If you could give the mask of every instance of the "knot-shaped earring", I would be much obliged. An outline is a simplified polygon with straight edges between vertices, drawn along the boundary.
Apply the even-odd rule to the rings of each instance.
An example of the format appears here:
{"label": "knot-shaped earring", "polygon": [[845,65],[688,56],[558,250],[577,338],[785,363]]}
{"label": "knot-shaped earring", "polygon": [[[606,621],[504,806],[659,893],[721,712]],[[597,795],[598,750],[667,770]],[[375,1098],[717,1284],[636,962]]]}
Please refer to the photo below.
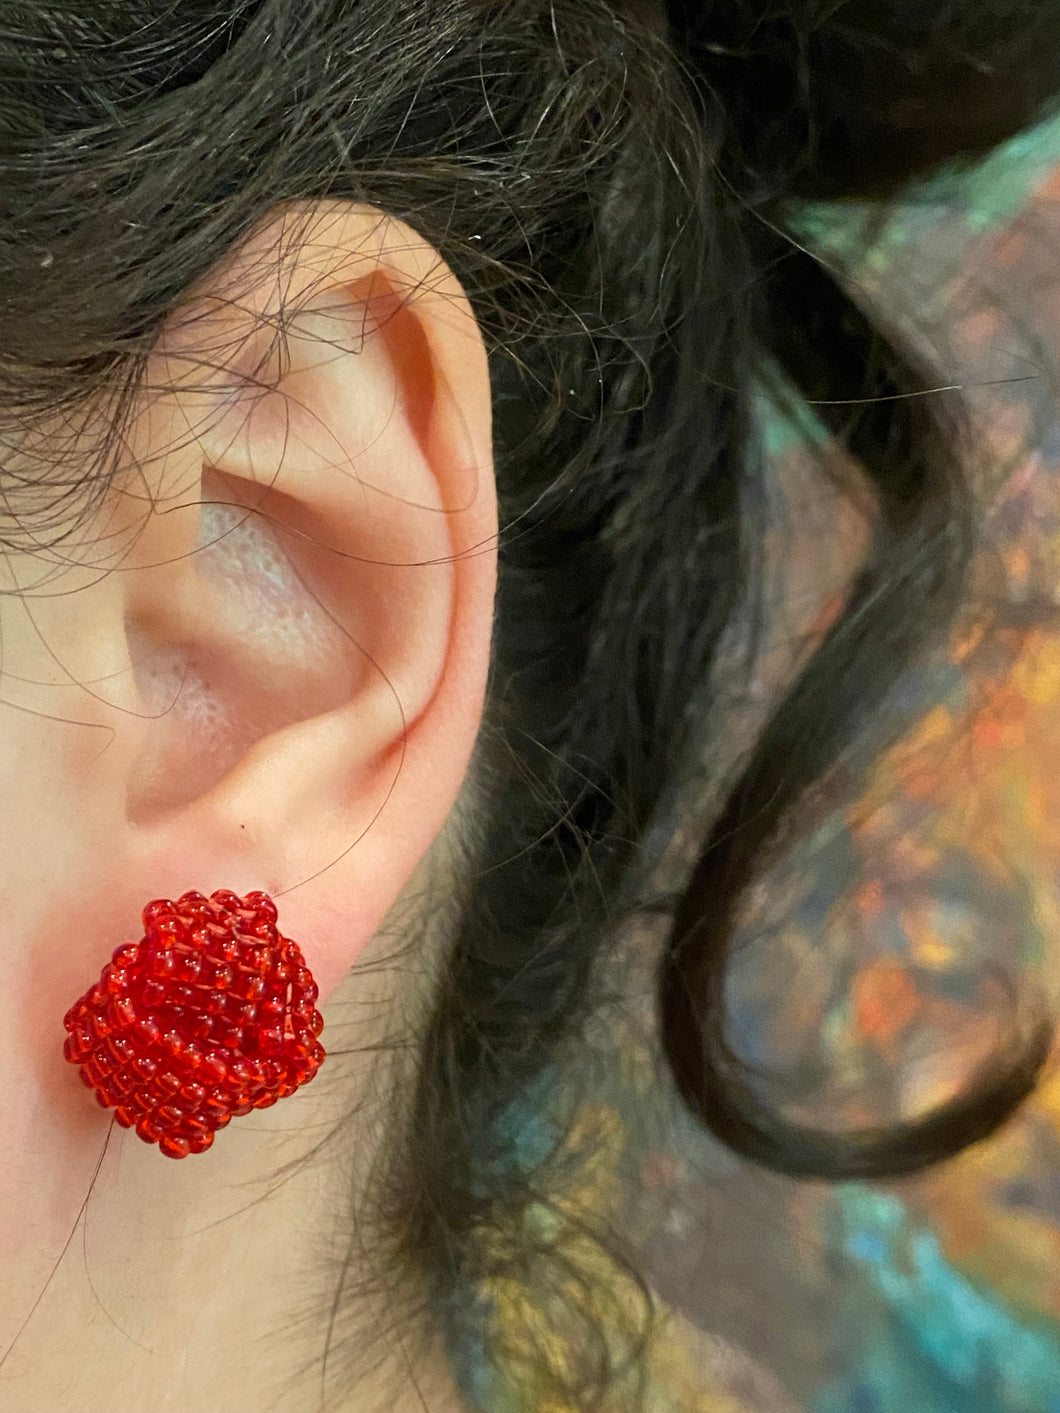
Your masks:
{"label": "knot-shaped earring", "polygon": [[64,1053],[103,1108],[114,1107],[116,1120],[173,1159],[205,1151],[232,1118],[273,1104],[312,1079],[327,1053],[318,1041],[324,1021],[314,1006],[319,991],[297,944],[278,933],[276,904],[260,890],[241,897],[227,889],[209,895],[189,890],[176,901],[157,899],[142,909],[143,938],[117,947],[96,983],[66,1012]]}

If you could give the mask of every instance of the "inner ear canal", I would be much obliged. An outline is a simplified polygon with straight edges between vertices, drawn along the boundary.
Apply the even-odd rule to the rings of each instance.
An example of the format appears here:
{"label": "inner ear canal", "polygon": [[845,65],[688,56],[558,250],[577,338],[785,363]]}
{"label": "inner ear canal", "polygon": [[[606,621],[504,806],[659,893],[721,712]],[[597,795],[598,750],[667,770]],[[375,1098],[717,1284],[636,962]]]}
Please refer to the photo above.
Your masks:
{"label": "inner ear canal", "polygon": [[129,780],[127,815],[132,823],[147,824],[158,815],[199,797],[223,779],[258,741],[282,728],[348,704],[364,676],[363,658],[349,636],[306,585],[272,525],[252,509],[233,501],[231,478],[207,469],[204,473],[197,545],[191,554],[171,565],[134,571],[153,580],[126,617],[128,651],[144,715],[150,718],[143,746]]}

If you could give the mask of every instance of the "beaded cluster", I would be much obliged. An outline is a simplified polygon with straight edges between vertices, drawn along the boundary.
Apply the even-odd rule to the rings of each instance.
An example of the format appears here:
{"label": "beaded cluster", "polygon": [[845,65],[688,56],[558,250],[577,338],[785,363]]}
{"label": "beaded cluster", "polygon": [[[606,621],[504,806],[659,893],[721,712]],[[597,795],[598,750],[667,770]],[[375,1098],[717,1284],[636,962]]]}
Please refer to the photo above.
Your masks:
{"label": "beaded cluster", "polygon": [[277,908],[267,894],[256,890],[242,898],[227,889],[209,895],[190,890],[175,901],[155,899],[142,910],[143,938],[117,947],[98,980],[66,1013],[64,1053],[103,1108],[114,1107],[116,1120],[173,1159],[205,1151],[232,1118],[273,1104],[312,1079],[326,1055],[318,1038],[324,1022],[314,1004],[319,992],[297,944],[277,932]]}

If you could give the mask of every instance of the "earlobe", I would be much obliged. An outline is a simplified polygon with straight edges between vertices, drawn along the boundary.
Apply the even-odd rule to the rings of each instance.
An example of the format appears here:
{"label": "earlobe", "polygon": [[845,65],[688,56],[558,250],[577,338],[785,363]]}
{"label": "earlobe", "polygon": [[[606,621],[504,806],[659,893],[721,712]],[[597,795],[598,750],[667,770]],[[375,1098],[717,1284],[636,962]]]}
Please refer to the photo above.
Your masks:
{"label": "earlobe", "polygon": [[[319,941],[313,969],[325,997],[385,916],[444,823],[461,788],[479,725],[488,667],[496,568],[496,507],[491,461],[488,371],[481,338],[458,283],[415,234],[359,207],[328,207],[285,282],[259,257],[275,236],[266,229],[240,258],[265,284],[212,304],[207,290],[161,350],[172,390],[153,394],[130,428],[130,449],[159,489],[157,503],[125,567],[125,614],[145,718],[126,784],[126,816],[145,875],[144,895],[175,896],[188,888],[262,889],[287,902],[288,926]],[[286,287],[284,310],[271,309],[268,295]],[[215,365],[205,373],[191,329]]]}

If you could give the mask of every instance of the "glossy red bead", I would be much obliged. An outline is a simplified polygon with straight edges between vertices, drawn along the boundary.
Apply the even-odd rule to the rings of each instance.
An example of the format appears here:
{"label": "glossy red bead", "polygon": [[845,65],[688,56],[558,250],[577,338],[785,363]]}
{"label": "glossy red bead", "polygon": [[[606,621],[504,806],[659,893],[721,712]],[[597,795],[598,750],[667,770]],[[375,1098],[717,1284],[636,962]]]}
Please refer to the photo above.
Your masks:
{"label": "glossy red bead", "polygon": [[229,890],[217,890],[209,898],[193,889],[175,901],[155,899],[142,911],[143,937],[118,947],[91,987],[66,1011],[63,1053],[102,1106],[113,1110],[115,1121],[174,1159],[205,1151],[232,1118],[272,1104],[312,1080],[326,1053],[316,1040],[324,1021],[313,1005],[319,992],[297,944],[276,932],[276,904],[259,890],[240,897]]}

